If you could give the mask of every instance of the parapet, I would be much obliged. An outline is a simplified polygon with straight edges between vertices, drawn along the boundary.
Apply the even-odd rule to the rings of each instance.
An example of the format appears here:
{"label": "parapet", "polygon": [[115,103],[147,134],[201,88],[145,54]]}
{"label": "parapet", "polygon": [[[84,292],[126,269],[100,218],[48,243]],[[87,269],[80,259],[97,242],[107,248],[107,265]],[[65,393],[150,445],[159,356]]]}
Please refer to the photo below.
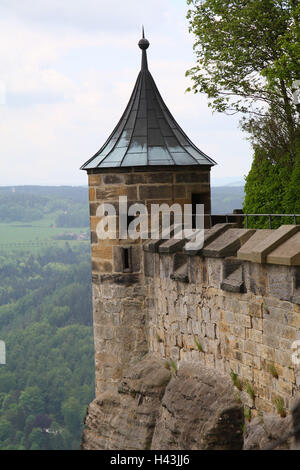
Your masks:
{"label": "parapet", "polygon": [[187,245],[193,238],[181,240],[174,238],[169,239],[147,240],[144,245],[145,257],[144,267],[146,276],[154,277],[161,274],[154,270],[153,257],[156,252],[161,259],[168,254],[172,259],[168,266],[168,276],[172,279],[187,283],[193,282],[191,265],[197,263],[197,257],[204,258],[215,258],[220,259],[222,268],[220,281],[218,288],[230,292],[247,293],[246,278],[251,278],[253,270],[249,264],[261,265],[261,277],[267,277],[267,267],[273,265],[282,266],[290,267],[290,275],[292,280],[290,289],[285,296],[281,293],[278,297],[300,304],[300,275],[298,267],[300,267],[300,226],[290,225],[284,225],[275,230],[260,230],[239,228],[235,223],[222,223],[204,231],[204,242],[201,249],[187,249]]}
{"label": "parapet", "polygon": [[283,225],[276,230],[258,229],[260,230],[238,228],[236,224],[232,223],[222,223],[214,225],[212,228],[204,230],[204,242],[202,248],[189,250],[186,246],[192,239],[180,239],[173,238],[166,240],[162,238],[160,239],[147,240],[144,245],[144,251],[148,252],[166,254],[182,252],[189,256],[198,256],[216,258],[235,257],[239,260],[250,261],[256,263],[273,264],[291,266],[300,266],[300,226],[296,225]]}

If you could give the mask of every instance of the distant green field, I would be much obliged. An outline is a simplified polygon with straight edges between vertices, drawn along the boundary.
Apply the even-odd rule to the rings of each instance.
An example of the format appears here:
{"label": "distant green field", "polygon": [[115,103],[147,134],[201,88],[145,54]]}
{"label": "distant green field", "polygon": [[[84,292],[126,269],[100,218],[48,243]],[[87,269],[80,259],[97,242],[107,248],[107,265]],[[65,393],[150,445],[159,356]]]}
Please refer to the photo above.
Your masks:
{"label": "distant green field", "polygon": [[[11,223],[0,223],[0,252],[7,251],[25,250],[37,252],[36,251],[43,247],[54,245],[59,246],[65,245],[66,240],[55,240],[54,237],[60,234],[71,232],[77,234],[83,233],[88,231],[88,226],[86,229],[82,228],[57,228],[54,226],[55,212],[40,220],[28,223],[13,222]],[[77,240],[67,240],[71,246],[84,243],[88,243],[88,240],[79,241]]]}
{"label": "distant green field", "polygon": [[[88,201],[86,188],[58,187],[17,187],[13,188],[0,188],[0,253],[20,251],[27,251],[36,252],[45,247],[58,246],[64,246],[67,242],[72,246],[87,244],[89,240],[55,240],[58,235],[73,233],[79,235],[89,232],[88,221]],[[63,219],[69,217],[67,221]],[[73,223],[78,227],[73,227]]]}

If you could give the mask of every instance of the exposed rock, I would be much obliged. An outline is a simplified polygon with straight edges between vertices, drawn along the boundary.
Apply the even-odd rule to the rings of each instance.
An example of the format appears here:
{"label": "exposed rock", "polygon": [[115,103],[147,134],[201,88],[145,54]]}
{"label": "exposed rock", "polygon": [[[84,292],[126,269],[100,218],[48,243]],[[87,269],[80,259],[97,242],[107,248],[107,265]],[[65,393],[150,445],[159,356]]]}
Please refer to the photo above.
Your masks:
{"label": "exposed rock", "polygon": [[242,449],[243,443],[242,427],[244,421],[242,405],[236,401],[230,380],[226,377],[221,375],[214,370],[207,369],[195,364],[182,363],[178,371],[177,376],[172,379],[167,387],[162,402],[162,407],[159,419],[156,425],[151,448],[156,449],[192,450],[197,449]]}
{"label": "exposed rock", "polygon": [[163,394],[170,379],[170,371],[165,368],[165,361],[151,357],[147,357],[125,373],[119,385],[118,393],[112,393],[106,392],[97,399],[93,401],[89,407],[83,435],[82,448],[86,450],[102,450],[106,449],[115,450],[142,450],[151,448],[152,437]]}
{"label": "exposed rock", "polygon": [[[291,437],[285,441],[284,437],[293,430],[291,414],[285,418],[278,416],[269,414],[265,414],[262,416],[257,417],[247,424],[245,433],[244,450],[264,450],[274,446],[274,445],[278,443],[275,448],[277,450],[291,449],[293,446],[293,438]],[[284,442],[278,442],[282,440],[284,438]]]}
{"label": "exposed rock", "polygon": [[243,445],[242,427],[244,419],[242,405],[235,400],[230,380],[213,370],[209,370],[194,364],[182,364],[179,371],[172,377],[163,360],[149,356],[126,372],[119,385],[117,393],[105,392],[89,406],[82,443],[82,449],[138,450],[151,449],[241,449]]}

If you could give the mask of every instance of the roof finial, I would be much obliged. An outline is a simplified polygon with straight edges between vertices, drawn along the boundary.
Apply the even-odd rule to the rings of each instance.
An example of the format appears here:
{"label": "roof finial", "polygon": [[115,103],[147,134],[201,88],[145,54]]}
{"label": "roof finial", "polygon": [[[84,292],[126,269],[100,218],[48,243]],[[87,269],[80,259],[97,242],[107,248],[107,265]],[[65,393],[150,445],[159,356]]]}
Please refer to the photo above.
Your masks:
{"label": "roof finial", "polygon": [[142,38],[139,42],[138,44],[140,48],[142,51],[142,64],[141,68],[143,71],[147,71],[148,70],[147,55],[146,51],[150,44],[148,40],[145,37],[144,30],[144,26],[142,26]]}
{"label": "roof finial", "polygon": [[144,26],[142,26],[142,38],[139,42],[138,44],[140,48],[140,49],[145,50],[149,47],[150,44],[148,40],[146,39],[145,38],[144,30]]}

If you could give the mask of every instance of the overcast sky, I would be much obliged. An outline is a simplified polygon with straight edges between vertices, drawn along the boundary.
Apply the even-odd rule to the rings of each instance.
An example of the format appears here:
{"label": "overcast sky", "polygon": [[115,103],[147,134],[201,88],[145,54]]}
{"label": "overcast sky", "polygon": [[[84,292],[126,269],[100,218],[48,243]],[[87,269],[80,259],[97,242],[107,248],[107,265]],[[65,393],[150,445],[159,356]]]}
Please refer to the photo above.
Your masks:
{"label": "overcast sky", "polygon": [[87,183],[86,173],[78,168],[100,148],[121,116],[131,94],[140,66],[140,51],[136,44],[141,36],[141,24],[145,25],[146,36],[150,42],[148,53],[149,68],[164,99],[177,121],[197,146],[219,163],[212,170],[212,178],[214,183],[242,180],[249,170],[251,163],[251,148],[238,126],[238,118],[213,114],[208,107],[206,97],[184,92],[190,84],[184,72],[196,62],[192,47],[194,38],[188,33],[187,9],[186,0],[0,0],[0,130],[1,156],[0,185],[47,184],[51,185],[66,184],[75,185]]}

